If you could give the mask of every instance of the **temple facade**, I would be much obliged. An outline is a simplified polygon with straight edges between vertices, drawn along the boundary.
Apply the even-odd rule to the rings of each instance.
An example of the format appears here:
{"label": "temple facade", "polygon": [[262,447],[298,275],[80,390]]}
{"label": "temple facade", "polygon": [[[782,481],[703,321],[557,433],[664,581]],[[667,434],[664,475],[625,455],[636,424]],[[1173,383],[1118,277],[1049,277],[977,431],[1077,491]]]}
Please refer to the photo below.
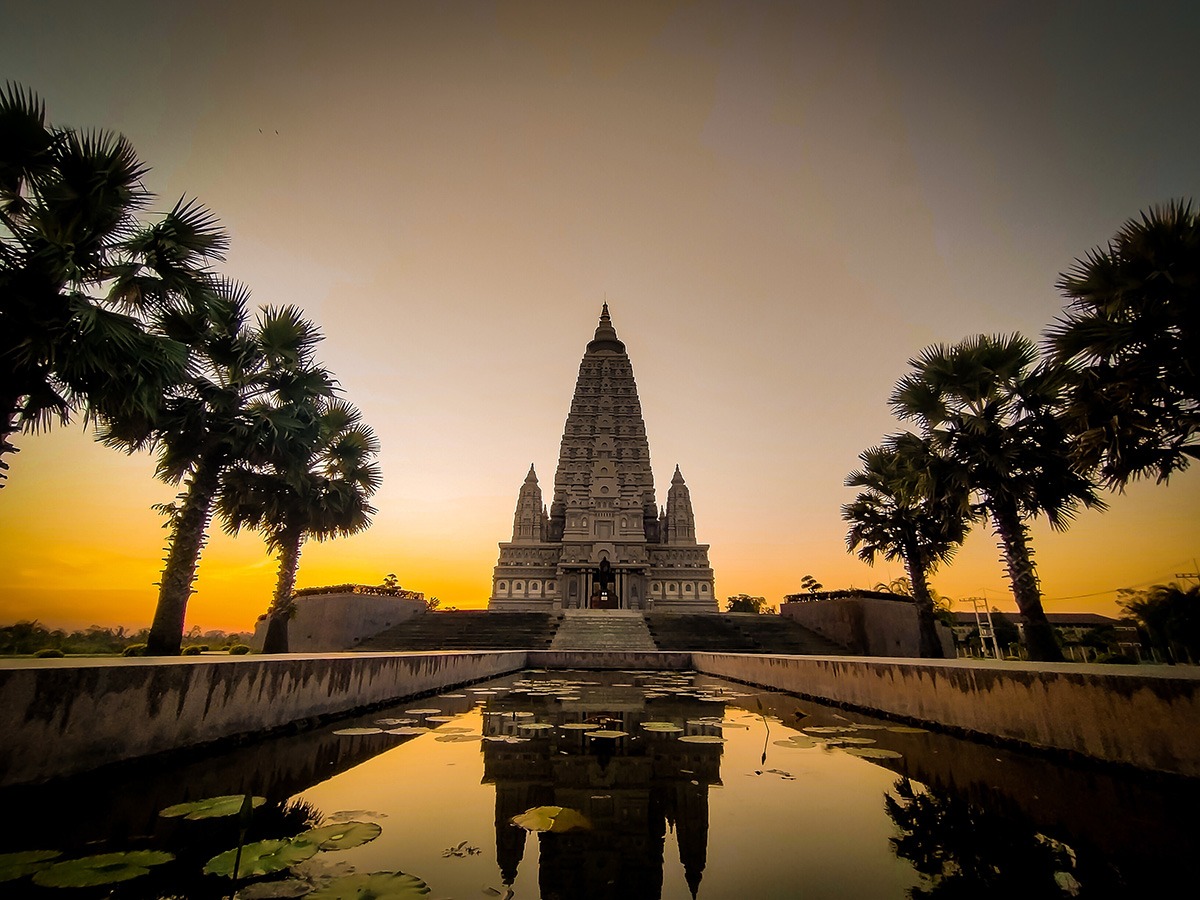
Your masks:
{"label": "temple facade", "polygon": [[718,611],[707,545],[697,543],[692,499],[677,465],[663,508],[657,504],[647,438],[632,368],[625,346],[618,338],[605,303],[595,334],[583,356],[561,443],[552,501],[547,508],[532,464],[518,495],[511,542],[501,543],[488,609],[503,611],[546,611],[560,609],[600,608],[712,613]]}

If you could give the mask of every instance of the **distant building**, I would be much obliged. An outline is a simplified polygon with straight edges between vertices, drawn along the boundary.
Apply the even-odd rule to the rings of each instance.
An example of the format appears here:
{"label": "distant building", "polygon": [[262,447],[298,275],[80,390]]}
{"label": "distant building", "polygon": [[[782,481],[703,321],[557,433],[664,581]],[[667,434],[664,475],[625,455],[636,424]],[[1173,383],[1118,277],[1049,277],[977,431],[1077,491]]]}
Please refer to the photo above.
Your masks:
{"label": "distant building", "polygon": [[495,611],[535,611],[584,608],[606,608],[711,613],[718,611],[707,545],[697,543],[691,496],[677,465],[664,508],[657,505],[647,438],[632,367],[624,345],[618,338],[605,303],[594,336],[583,357],[562,438],[552,501],[547,511],[532,464],[519,493],[511,542],[501,543],[488,609]]}

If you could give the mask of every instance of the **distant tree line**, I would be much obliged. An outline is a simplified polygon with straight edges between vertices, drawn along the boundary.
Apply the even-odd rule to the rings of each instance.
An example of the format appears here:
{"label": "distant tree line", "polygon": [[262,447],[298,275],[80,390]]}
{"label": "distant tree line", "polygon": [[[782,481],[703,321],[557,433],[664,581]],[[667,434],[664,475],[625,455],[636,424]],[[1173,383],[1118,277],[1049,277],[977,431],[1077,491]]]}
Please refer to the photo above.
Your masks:
{"label": "distant tree line", "polygon": [[927,577],[951,559],[973,525],[986,520],[996,535],[1032,660],[1058,660],[1063,657],[1045,615],[1027,524],[1043,514],[1054,529],[1065,530],[1082,508],[1105,509],[1101,490],[1121,490],[1132,480],[1150,476],[1163,484],[1200,454],[1200,316],[1200,222],[1189,200],[1154,208],[1126,223],[1106,247],[1094,249],[1058,279],[1067,306],[1046,332],[1040,346],[1022,335],[974,335],[953,345],[930,345],[909,362],[913,370],[898,382],[890,400],[893,411],[916,430],[891,434],[859,456],[863,467],[849,474],[845,484],[862,490],[841,512],[849,524],[847,548],[871,564],[877,556],[905,563],[921,625],[921,655],[940,656],[934,634],[934,606]]}
{"label": "distant tree line", "polygon": [[[132,650],[139,656],[144,649],[149,636],[149,628],[129,632],[123,627],[105,627],[93,625],[81,630],[50,629],[35,619],[0,627],[0,655],[29,655],[48,650],[75,655],[120,655]],[[249,632],[226,632],[219,630],[202,631],[193,627],[183,639],[184,648],[193,647],[216,651],[247,644],[252,636]]]}
{"label": "distant tree line", "polygon": [[125,452],[148,449],[156,458],[155,476],[182,489],[174,502],[160,506],[169,534],[155,615],[146,640],[150,654],[180,653],[186,610],[213,515],[230,534],[247,527],[262,534],[279,564],[276,588],[268,606],[267,651],[284,651],[302,544],[365,530],[375,510],[368,501],[381,484],[377,439],[356,408],[339,397],[338,380],[314,356],[321,332],[294,304],[251,310],[248,288],[217,273],[230,241],[214,215],[194,200],[183,198],[163,214],[146,213],[155,199],[142,182],[148,170],[125,137],[101,130],[82,131],[51,125],[37,95],[10,83],[0,93],[0,487],[8,469],[13,437],[79,418],[95,426],[99,441]]}

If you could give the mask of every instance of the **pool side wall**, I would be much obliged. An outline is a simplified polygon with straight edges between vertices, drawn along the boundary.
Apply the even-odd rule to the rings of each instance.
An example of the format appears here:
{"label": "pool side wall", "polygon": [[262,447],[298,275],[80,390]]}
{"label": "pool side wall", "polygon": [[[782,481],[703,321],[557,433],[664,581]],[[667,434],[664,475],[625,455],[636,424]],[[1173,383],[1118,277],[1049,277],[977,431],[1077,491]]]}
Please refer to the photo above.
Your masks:
{"label": "pool side wall", "polygon": [[150,661],[137,659],[8,661],[0,670],[0,785],[34,782],[84,771],[115,762],[257,734],[308,719],[337,714],[521,670],[527,657],[524,651],[467,651],[440,653],[342,654],[170,659]]}
{"label": "pool side wall", "polygon": [[694,652],[693,667],[705,673],[947,727],[1036,748],[1068,752],[1157,771],[1200,777],[1200,671],[1192,667],[1149,667],[1060,664],[1006,664],[941,661],[752,655]]}

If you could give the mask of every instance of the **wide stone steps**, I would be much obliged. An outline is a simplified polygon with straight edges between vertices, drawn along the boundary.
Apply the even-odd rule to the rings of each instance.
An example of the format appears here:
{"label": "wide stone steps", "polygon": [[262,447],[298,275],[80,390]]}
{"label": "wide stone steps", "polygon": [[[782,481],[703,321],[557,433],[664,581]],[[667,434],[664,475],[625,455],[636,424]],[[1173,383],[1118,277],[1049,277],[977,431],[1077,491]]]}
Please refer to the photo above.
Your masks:
{"label": "wide stone steps", "polygon": [[558,624],[558,615],[552,613],[466,611],[433,612],[415,616],[359,643],[352,649],[367,651],[471,650],[496,649],[513,650],[548,649]]}
{"label": "wide stone steps", "polygon": [[549,649],[554,651],[573,650],[653,651],[658,649],[640,612],[629,610],[568,610],[563,612],[563,617]]}
{"label": "wide stone steps", "polygon": [[646,623],[658,649],[666,651],[699,651],[788,654],[799,655],[849,655],[849,650],[788,618],[776,615],[736,614],[698,615],[660,613],[646,616]]}

